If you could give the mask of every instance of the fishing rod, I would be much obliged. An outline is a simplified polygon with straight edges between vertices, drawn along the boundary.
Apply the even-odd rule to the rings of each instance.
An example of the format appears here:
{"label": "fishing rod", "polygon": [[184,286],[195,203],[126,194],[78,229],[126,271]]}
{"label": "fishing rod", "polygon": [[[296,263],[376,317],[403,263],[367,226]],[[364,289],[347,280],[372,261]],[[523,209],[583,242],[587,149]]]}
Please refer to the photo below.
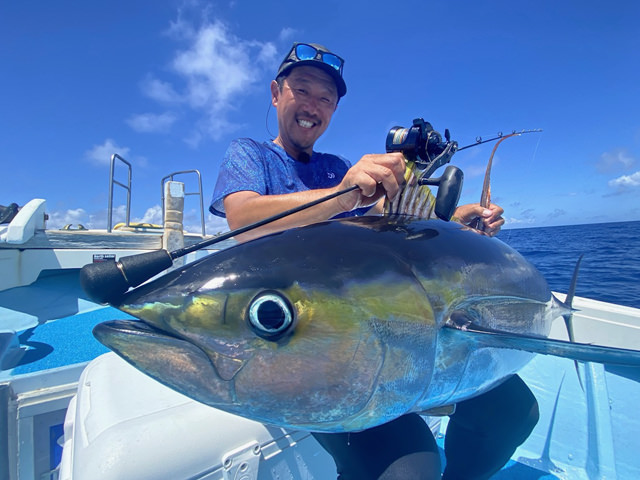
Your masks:
{"label": "fishing rod", "polygon": [[[173,261],[190,253],[226,240],[325,202],[358,189],[358,184],[231,231],[171,252],[161,249],[150,252],[122,257],[114,262],[104,262],[87,264],[81,269],[80,280],[82,287],[92,301],[103,304],[107,303],[117,305],[128,290],[136,287],[173,265]],[[408,158],[415,160],[422,173],[419,184],[439,186],[439,194],[436,200],[436,212],[441,219],[449,220],[458,200],[462,184],[462,172],[456,167],[447,167],[458,172],[447,171],[442,177],[436,179],[430,178],[435,170],[449,161],[455,152],[497,139],[502,136],[487,140],[477,139],[476,143],[458,149],[457,142],[451,141],[449,131],[445,129],[445,139],[427,122],[422,119],[415,119],[411,128],[396,127],[389,132],[387,139],[387,152],[400,151]],[[440,188],[445,192],[440,196]]]}
{"label": "fishing rod", "polygon": [[357,184],[349,187],[266,218],[220,235],[170,252],[164,249],[157,250],[150,252],[122,257],[118,261],[93,263],[83,266],[80,273],[80,280],[82,287],[91,300],[101,304],[108,303],[113,304],[118,303],[124,293],[129,289],[137,286],[173,265],[173,261],[192,252],[226,240],[299,212],[353,191],[360,188]]}
{"label": "fishing rod", "polygon": [[476,142],[457,149],[460,151],[476,146],[493,141],[513,136],[514,135],[520,135],[530,133],[535,133],[542,132],[542,129],[528,129],[524,130],[516,131],[514,130],[509,134],[505,136],[502,132],[498,132],[497,136],[487,139],[483,139],[480,136],[476,137]]}

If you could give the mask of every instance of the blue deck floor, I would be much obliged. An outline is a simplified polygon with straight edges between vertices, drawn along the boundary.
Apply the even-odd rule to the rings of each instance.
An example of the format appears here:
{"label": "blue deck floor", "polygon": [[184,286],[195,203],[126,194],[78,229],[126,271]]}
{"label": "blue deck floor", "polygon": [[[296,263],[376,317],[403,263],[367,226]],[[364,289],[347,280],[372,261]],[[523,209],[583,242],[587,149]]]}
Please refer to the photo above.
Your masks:
{"label": "blue deck floor", "polygon": [[19,343],[24,352],[16,365],[0,372],[0,380],[15,376],[48,370],[90,361],[109,350],[97,341],[92,334],[93,327],[99,323],[114,318],[133,318],[112,307],[106,307],[50,321],[18,333]]}

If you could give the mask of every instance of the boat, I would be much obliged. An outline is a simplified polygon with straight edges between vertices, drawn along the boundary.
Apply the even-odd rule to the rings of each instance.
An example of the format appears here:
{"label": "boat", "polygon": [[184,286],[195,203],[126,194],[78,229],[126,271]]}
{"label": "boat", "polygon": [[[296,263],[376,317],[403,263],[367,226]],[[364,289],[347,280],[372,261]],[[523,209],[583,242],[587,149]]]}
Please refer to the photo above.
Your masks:
{"label": "boat", "polygon": [[[167,248],[173,249],[198,243],[206,236],[202,192],[202,180],[199,170],[176,171],[161,179],[161,204],[163,208],[163,225],[136,224],[130,221],[132,164],[115,153],[111,158],[107,229],[86,229],[83,225],[67,225],[59,229],[47,229],[47,205],[45,199],[33,198],[15,213],[10,222],[0,225],[0,416],[0,479],[56,478],[62,452],[62,437],[64,420],[70,400],[76,395],[80,375],[89,362],[107,351],[91,335],[92,328],[102,320],[121,318],[123,313],[111,307],[92,302],[80,287],[79,274],[81,267],[89,263],[113,261],[122,257]],[[179,223],[182,213],[179,209],[187,195],[199,197],[201,225],[199,233],[184,233]],[[124,222],[114,225],[113,200],[116,187],[126,191],[126,217]],[[209,253],[211,248],[185,255],[183,262],[189,262]],[[117,180],[124,172],[127,181]]]}
{"label": "boat", "polygon": [[[309,433],[265,425],[200,404],[147,377],[98,343],[91,334],[92,327],[104,320],[128,317],[117,309],[90,301],[79,285],[79,269],[87,263],[109,261],[129,255],[167,248],[168,236],[177,231],[185,245],[199,243],[205,236],[204,223],[199,234],[185,234],[166,218],[163,226],[130,224],[129,217],[120,228],[111,227],[113,187],[121,184],[113,178],[114,163],[127,161],[116,155],[111,158],[109,218],[107,230],[88,230],[76,225],[60,230],[46,230],[46,201],[36,198],[23,207],[9,224],[0,228],[0,262],[3,272],[0,284],[0,480],[49,479],[61,480],[108,479],[328,479],[336,477],[334,462]],[[570,359],[538,355],[520,373],[539,400],[541,417],[533,433],[494,478],[623,479],[640,478],[638,420],[634,414],[635,400],[640,394],[640,371],[630,368],[614,368],[597,364],[579,364],[578,370]],[[575,297],[575,341],[636,349],[640,342],[640,309]],[[169,175],[163,179],[163,206],[182,198],[175,174]],[[442,449],[448,417],[431,413],[424,416]],[[234,243],[226,241],[188,255],[187,262]],[[559,317],[553,326],[550,337],[567,340],[564,323]],[[127,213],[130,205],[131,181],[121,186],[128,192]]]}

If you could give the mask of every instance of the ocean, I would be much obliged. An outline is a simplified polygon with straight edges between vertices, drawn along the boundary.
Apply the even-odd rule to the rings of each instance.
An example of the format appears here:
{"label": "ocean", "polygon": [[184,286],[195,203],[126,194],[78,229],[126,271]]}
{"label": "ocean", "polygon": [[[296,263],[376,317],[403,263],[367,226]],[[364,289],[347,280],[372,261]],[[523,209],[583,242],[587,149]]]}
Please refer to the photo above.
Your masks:
{"label": "ocean", "polygon": [[576,295],[602,301],[640,308],[640,221],[629,222],[579,225],[514,229],[504,229],[498,234],[498,238],[513,247],[538,268],[547,280],[551,289],[558,292],[567,293],[575,265],[580,255],[585,254],[579,272]]}

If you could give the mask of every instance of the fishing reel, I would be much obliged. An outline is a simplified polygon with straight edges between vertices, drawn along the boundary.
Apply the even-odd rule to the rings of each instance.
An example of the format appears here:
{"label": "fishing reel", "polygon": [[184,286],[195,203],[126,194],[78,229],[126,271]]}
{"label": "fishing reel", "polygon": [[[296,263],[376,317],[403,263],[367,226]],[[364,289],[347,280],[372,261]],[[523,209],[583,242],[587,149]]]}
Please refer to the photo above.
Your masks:
{"label": "fishing reel", "polygon": [[397,126],[392,128],[387,135],[386,152],[401,152],[407,160],[414,162],[417,169],[421,171],[418,181],[420,185],[438,186],[435,208],[435,212],[438,217],[446,221],[450,220],[457,206],[461,192],[463,180],[463,172],[455,166],[448,166],[440,178],[431,178],[435,170],[449,162],[454,154],[458,149],[458,142],[451,141],[449,129],[445,129],[444,142],[441,134],[433,129],[432,125],[421,118],[415,118],[411,127],[407,128]]}
{"label": "fishing reel", "polygon": [[386,141],[386,152],[402,152],[407,159],[415,162],[418,168],[429,176],[438,168],[449,161],[458,148],[457,142],[451,141],[449,129],[445,129],[445,141],[443,141],[442,135],[433,129],[432,125],[421,118],[413,119],[413,125],[408,128],[396,126],[389,131]]}

